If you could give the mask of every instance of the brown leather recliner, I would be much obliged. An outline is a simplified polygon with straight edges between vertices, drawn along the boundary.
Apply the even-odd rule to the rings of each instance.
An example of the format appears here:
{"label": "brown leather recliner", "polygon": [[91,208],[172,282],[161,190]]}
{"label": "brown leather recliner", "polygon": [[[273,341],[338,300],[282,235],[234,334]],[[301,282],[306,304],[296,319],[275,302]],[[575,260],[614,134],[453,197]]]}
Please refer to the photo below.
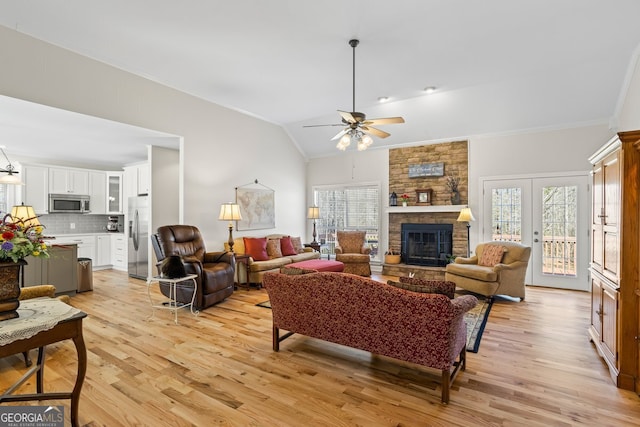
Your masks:
{"label": "brown leather recliner", "polygon": [[[182,257],[187,274],[197,274],[197,291],[194,304],[197,309],[204,309],[223,300],[232,294],[234,289],[235,257],[232,252],[207,252],[199,229],[195,226],[183,225],[160,226],[152,237],[152,244],[158,260],[157,268],[159,275],[161,261],[168,256],[175,255]],[[183,303],[191,302],[193,286],[181,286],[178,282],[177,289],[177,301]],[[160,282],[160,289],[165,296],[169,297],[169,284]]]}

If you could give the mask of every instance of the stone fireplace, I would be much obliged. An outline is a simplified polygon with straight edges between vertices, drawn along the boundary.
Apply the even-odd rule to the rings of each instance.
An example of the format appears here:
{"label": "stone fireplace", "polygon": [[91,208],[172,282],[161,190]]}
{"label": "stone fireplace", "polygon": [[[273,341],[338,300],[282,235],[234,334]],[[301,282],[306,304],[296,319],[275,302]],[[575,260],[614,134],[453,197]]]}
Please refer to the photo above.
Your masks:
{"label": "stone fireplace", "polygon": [[[401,265],[383,264],[383,274],[406,276],[410,273],[428,279],[443,279],[447,255],[467,256],[467,224],[457,221],[460,209],[468,203],[468,145],[466,140],[453,142],[395,149],[389,151],[389,193],[394,192],[398,195],[407,193],[410,197],[408,207],[388,207],[386,211],[389,219],[389,233],[388,238],[389,248],[400,251],[402,255]],[[412,256],[408,264],[406,252],[409,248],[403,239],[403,225],[426,225],[438,227],[447,230],[444,237],[440,235],[420,236],[421,241],[412,248],[423,252],[416,257]],[[444,163],[444,176],[422,176],[418,177],[409,175],[409,166],[424,163]],[[451,195],[446,185],[446,178],[449,174],[460,177],[459,193],[460,197],[460,205],[451,205]],[[417,203],[416,194],[427,189],[431,190],[432,197],[429,203]],[[425,249],[421,244],[424,240],[436,239],[438,247],[434,255],[433,249]],[[450,233],[451,243],[441,243],[440,237],[446,238],[446,233]]]}
{"label": "stone fireplace", "polygon": [[408,265],[433,266],[445,266],[448,258],[452,253],[452,240],[453,224],[421,224],[403,223],[401,226],[401,246],[402,262]]}

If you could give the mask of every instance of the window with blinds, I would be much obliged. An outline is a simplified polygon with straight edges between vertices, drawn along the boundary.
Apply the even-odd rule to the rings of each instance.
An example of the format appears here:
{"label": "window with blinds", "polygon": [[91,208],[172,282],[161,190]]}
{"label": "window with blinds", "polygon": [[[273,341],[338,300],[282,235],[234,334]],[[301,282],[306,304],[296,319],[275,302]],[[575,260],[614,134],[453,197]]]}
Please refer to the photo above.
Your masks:
{"label": "window with blinds", "polygon": [[371,259],[379,261],[378,240],[380,223],[379,208],[379,187],[375,185],[362,185],[360,186],[348,186],[326,187],[314,190],[314,200],[320,211],[320,219],[316,221],[317,233],[317,240],[322,244],[321,251],[325,254],[333,254],[336,243],[336,230],[355,230],[366,231],[367,243],[371,248]]}
{"label": "window with blinds", "polygon": [[7,184],[0,184],[0,212],[1,212],[3,216],[7,213],[8,213],[8,191]]}

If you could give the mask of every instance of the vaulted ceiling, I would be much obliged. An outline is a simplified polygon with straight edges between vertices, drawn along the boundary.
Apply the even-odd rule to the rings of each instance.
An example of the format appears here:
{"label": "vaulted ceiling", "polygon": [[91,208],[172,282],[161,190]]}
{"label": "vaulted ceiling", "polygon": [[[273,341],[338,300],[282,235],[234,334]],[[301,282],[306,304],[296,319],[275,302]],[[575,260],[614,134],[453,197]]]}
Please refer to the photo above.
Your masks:
{"label": "vaulted ceiling", "polygon": [[[341,127],[302,127],[309,124],[340,123],[336,110],[352,111],[352,51],[347,40],[357,38],[361,41],[356,51],[356,109],[369,117],[402,116],[407,123],[379,127],[392,134],[388,139],[374,139],[374,148],[482,134],[495,134],[528,129],[556,128],[609,121],[615,116],[626,77],[640,43],[639,0],[482,0],[398,0],[394,1],[334,0],[243,0],[135,1],[33,0],[26,2],[0,0],[0,24],[191,94],[283,126],[307,158],[336,154],[334,136]],[[438,88],[430,95],[422,90],[430,85]],[[377,102],[383,96],[390,97],[386,104]]]}

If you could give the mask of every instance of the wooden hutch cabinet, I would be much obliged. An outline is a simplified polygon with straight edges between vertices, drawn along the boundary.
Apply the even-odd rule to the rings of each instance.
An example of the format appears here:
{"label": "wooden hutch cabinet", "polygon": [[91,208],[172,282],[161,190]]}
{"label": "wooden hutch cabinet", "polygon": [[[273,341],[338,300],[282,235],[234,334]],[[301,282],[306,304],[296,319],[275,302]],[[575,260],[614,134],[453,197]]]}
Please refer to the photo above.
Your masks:
{"label": "wooden hutch cabinet", "polygon": [[593,165],[591,248],[590,274],[592,289],[591,324],[589,334],[599,353],[607,363],[611,376],[619,388],[640,391],[640,383],[636,384],[638,380],[638,335],[639,315],[638,304],[640,293],[639,275],[640,245],[640,131],[620,132],[588,159]]}

